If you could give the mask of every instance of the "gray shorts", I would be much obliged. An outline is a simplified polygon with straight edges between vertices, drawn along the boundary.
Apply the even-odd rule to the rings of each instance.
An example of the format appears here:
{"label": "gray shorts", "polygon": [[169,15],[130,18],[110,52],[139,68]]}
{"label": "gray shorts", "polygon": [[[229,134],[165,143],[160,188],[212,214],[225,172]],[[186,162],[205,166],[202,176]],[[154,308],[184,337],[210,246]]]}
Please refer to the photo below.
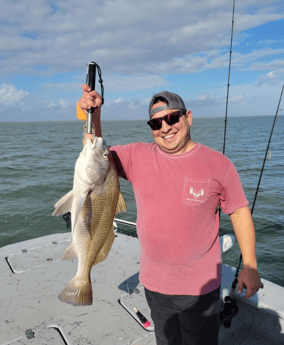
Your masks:
{"label": "gray shorts", "polygon": [[145,293],[148,304],[151,310],[151,316],[153,320],[155,328],[155,333],[157,345],[218,345],[218,334],[220,326],[220,308],[221,304],[220,297],[220,287],[215,290],[205,295],[196,296],[184,295],[166,295],[151,291],[145,288]]}

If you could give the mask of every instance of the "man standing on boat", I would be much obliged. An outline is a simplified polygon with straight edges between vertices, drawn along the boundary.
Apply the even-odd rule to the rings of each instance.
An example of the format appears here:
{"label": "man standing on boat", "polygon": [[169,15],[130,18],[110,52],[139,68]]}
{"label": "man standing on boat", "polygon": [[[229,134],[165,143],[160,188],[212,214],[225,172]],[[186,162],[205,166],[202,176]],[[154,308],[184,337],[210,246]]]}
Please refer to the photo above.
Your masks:
{"label": "man standing on boat", "polygon": [[[230,216],[243,257],[244,266],[238,280],[238,292],[246,288],[246,298],[253,296],[260,287],[260,278],[258,273],[255,249],[255,231],[247,199],[244,194],[239,176],[232,162],[219,152],[191,140],[190,129],[192,122],[192,112],[186,108],[182,99],[174,93],[163,91],[152,98],[149,107],[149,123],[155,143],[136,143],[111,147],[119,175],[132,183],[137,205],[137,231],[141,246],[140,269],[140,281],[145,288],[146,299],[151,310],[151,315],[154,322],[157,345],[189,344],[208,345],[218,345],[221,271],[221,252],[218,238],[219,228],[218,206]],[[87,110],[91,107],[95,108],[93,123],[97,136],[102,136],[100,122],[101,96],[95,91],[91,91],[88,85],[82,85],[83,95],[78,104],[78,118],[86,118]]]}

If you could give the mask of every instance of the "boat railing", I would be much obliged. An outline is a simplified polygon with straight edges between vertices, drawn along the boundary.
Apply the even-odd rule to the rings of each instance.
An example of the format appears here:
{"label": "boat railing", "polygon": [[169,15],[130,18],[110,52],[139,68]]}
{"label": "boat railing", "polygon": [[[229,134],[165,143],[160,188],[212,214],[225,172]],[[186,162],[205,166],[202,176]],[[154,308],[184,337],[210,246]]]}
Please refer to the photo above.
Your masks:
{"label": "boat railing", "polygon": [[136,230],[128,230],[120,228],[117,223],[123,224],[124,225],[129,226],[136,229],[136,223],[124,220],[118,219],[119,218],[114,218],[113,225],[115,233],[116,232],[130,236],[135,237],[137,237],[137,233]]}

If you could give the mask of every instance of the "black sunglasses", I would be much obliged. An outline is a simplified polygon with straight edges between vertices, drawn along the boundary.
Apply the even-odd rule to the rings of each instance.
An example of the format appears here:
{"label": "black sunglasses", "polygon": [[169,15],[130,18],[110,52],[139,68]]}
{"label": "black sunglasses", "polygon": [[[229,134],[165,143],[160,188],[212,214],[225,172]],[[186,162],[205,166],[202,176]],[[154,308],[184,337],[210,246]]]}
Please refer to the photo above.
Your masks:
{"label": "black sunglasses", "polygon": [[186,112],[185,110],[180,110],[182,111],[176,111],[166,115],[162,117],[156,118],[148,121],[147,123],[151,128],[153,130],[157,130],[161,129],[163,120],[169,125],[173,125],[179,122],[179,118],[183,115],[187,113]]}

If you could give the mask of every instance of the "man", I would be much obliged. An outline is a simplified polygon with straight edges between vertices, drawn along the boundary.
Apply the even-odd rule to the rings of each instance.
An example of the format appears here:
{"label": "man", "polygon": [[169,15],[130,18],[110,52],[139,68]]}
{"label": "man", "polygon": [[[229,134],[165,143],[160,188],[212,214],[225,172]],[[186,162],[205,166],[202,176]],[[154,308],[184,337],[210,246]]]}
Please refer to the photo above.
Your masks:
{"label": "man", "polygon": [[[164,91],[154,96],[150,102],[148,123],[151,128],[155,143],[137,143],[111,147],[119,175],[132,183],[137,205],[137,231],[141,246],[140,269],[140,281],[144,286],[147,301],[151,310],[151,315],[154,322],[157,345],[188,344],[210,345],[218,344],[220,284],[221,278],[221,255],[218,237],[219,227],[219,218],[217,210],[220,204],[223,212],[230,216],[243,257],[244,266],[239,278],[238,288],[240,292],[246,287],[246,298],[252,297],[260,287],[260,282],[255,251],[255,234],[253,222],[237,171],[232,163],[219,152],[191,140],[190,129],[192,122],[192,112],[186,109],[183,101],[178,95]],[[101,98],[95,91],[91,91],[87,85],[83,85],[83,95],[78,104],[78,117],[84,117],[91,106],[95,108],[93,120],[97,136],[101,136],[100,119]]]}

